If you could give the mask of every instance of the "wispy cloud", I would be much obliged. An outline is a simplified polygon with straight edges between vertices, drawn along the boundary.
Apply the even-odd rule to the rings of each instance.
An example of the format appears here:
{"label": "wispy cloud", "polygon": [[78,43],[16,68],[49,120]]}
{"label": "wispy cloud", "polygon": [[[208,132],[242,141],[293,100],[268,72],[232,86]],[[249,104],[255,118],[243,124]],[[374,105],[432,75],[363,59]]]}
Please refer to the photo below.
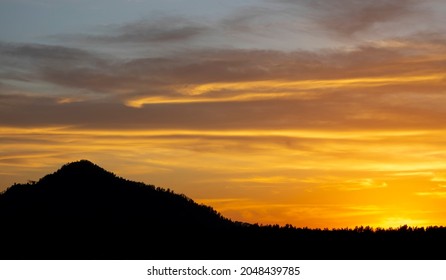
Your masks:
{"label": "wispy cloud", "polygon": [[362,32],[367,31],[380,24],[398,21],[407,17],[413,16],[420,12],[419,1],[409,0],[390,0],[368,1],[336,0],[331,1],[321,0],[283,0],[283,2],[296,5],[297,7],[302,6],[308,9],[308,16],[325,30],[330,31],[343,36],[350,36]]}
{"label": "wispy cloud", "polygon": [[369,178],[363,178],[361,179],[353,180],[349,180],[343,185],[341,187],[342,190],[352,191],[357,190],[371,189],[378,188],[384,188],[388,186],[389,185],[385,182],[376,181],[375,179]]}
{"label": "wispy cloud", "polygon": [[446,191],[431,191],[427,192],[417,192],[416,195],[426,197],[431,197],[442,198],[446,198]]}
{"label": "wispy cloud", "polygon": [[[193,50],[152,58],[125,59],[75,48],[29,44],[2,44],[0,58],[2,62],[3,106],[17,109],[0,111],[2,124],[52,124],[83,125],[108,128],[125,126],[144,127],[226,128],[283,128],[353,129],[363,127],[385,129],[432,129],[441,127],[441,116],[444,112],[442,104],[445,98],[441,91],[444,86],[444,41],[437,37],[421,34],[359,46],[351,50],[329,50],[287,52],[252,50]],[[127,104],[140,109],[127,108]],[[120,116],[118,121],[111,116]]]}
{"label": "wispy cloud", "polygon": [[203,23],[199,22],[194,22],[193,20],[181,17],[166,16],[152,19],[142,19],[137,21],[119,25],[110,25],[101,28],[100,32],[87,34],[75,34],[67,35],[67,34],[51,36],[55,39],[67,41],[82,41],[86,43],[102,43],[106,44],[113,43],[121,44],[136,43],[183,43],[189,40],[195,39],[210,32],[210,27]]}
{"label": "wispy cloud", "polygon": [[75,62],[79,63],[81,61],[96,61],[97,59],[87,51],[82,50],[78,49],[61,46],[54,45],[34,44],[28,44],[24,43],[20,44],[16,43],[5,43],[0,42],[0,48],[2,55],[1,57],[4,59],[8,58],[13,59],[13,58],[20,59],[31,59],[33,63],[34,61],[47,62]]}
{"label": "wispy cloud", "polygon": [[300,96],[309,92],[320,94],[321,90],[333,92],[337,88],[373,88],[396,85],[400,86],[400,90],[406,85],[411,87],[411,92],[442,85],[442,54],[445,45],[437,39],[424,38],[424,44],[413,45],[414,38],[403,38],[377,44],[360,46],[353,50],[325,51],[299,51],[288,53],[276,51],[242,50],[218,50],[184,51],[174,54],[154,58],[122,59],[77,49],[57,46],[33,45],[1,45],[4,51],[0,59],[4,62],[2,77],[6,79],[21,81],[26,79],[74,89],[80,89],[109,95],[128,101],[132,104],[156,103],[177,102],[194,102],[194,97],[204,94],[217,102],[254,100],[269,99],[274,95],[280,98],[295,94]]}

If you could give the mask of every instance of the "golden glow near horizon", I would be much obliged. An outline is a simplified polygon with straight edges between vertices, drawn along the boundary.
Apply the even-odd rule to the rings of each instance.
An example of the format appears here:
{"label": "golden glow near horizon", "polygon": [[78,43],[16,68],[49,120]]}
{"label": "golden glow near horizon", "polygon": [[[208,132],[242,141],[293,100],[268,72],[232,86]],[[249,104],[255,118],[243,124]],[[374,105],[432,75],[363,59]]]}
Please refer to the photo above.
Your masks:
{"label": "golden glow near horizon", "polygon": [[[2,153],[0,160],[4,178],[20,170],[40,170],[40,176],[53,171],[65,162],[87,158],[124,177],[172,189],[190,196],[198,202],[211,205],[223,214],[233,219],[251,222],[284,224],[291,223],[297,226],[322,227],[342,227],[360,225],[395,227],[402,223],[421,226],[444,223],[442,215],[432,215],[432,206],[437,207],[446,196],[446,163],[443,159],[441,150],[442,144],[434,140],[446,136],[446,131],[441,130],[375,131],[364,131],[256,130],[215,131],[207,130],[93,130],[65,127],[19,128],[1,127],[2,135],[15,140],[2,145],[7,152]],[[121,160],[115,162],[110,160],[110,155]]]}
{"label": "golden glow near horizon", "polygon": [[[184,16],[172,16],[173,4],[160,7],[159,17],[152,17],[152,6],[139,0],[127,5],[139,18],[120,13],[119,20],[102,18],[94,13],[82,13],[87,24],[93,24],[89,30],[76,29],[64,30],[67,24],[57,25],[57,32],[34,27],[23,33],[26,27],[14,20],[24,17],[7,17],[5,26],[16,30],[5,35],[0,44],[0,191],[14,183],[37,179],[71,161],[88,159],[122,177],[171,189],[213,207],[231,219],[249,222],[327,228],[366,225],[381,227],[446,225],[446,41],[444,19],[445,4],[440,1],[351,1],[340,0],[313,1],[228,1],[217,14],[210,3],[198,7],[196,1],[183,1]],[[12,14],[27,14],[46,7],[25,0],[8,3]],[[66,3],[54,7],[75,13],[86,10],[66,9]],[[92,10],[95,1],[83,1]]]}

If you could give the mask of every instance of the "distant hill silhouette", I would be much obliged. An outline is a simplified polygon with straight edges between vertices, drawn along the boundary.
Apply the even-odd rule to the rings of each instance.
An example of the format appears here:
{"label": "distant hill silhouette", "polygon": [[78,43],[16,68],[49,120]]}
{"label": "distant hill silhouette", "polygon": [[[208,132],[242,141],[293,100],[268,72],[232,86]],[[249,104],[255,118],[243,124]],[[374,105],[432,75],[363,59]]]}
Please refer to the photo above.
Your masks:
{"label": "distant hill silhouette", "polygon": [[8,215],[12,212],[14,217],[38,220],[63,220],[80,219],[97,223],[102,221],[117,222],[128,222],[133,220],[149,222],[154,225],[188,225],[196,227],[217,227],[226,226],[231,223],[210,207],[200,205],[183,195],[174,194],[172,191],[126,180],[117,176],[86,160],[82,160],[65,165],[54,173],[46,176],[35,183],[20,185],[15,185],[8,189],[0,198],[0,215]]}
{"label": "distant hill silhouette", "polygon": [[52,174],[46,175],[38,181],[25,184],[15,184],[0,195],[0,259],[423,259],[446,258],[437,252],[446,252],[446,227],[414,228],[403,226],[395,230],[373,229],[366,226],[353,229],[325,230],[273,225],[262,226],[232,221],[208,206],[198,204],[186,196],[161,188],[123,179],[86,160],[68,163]]}

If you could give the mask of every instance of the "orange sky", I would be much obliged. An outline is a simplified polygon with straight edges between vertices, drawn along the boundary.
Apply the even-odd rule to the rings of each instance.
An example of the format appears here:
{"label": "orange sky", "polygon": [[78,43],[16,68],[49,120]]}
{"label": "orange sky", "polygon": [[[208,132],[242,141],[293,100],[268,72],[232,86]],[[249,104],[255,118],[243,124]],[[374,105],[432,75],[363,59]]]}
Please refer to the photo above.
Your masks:
{"label": "orange sky", "polygon": [[39,37],[41,41],[20,42],[0,38],[0,190],[14,183],[37,179],[71,161],[87,159],[125,178],[172,189],[213,207],[227,217],[240,221],[326,228],[366,225],[379,227],[446,225],[446,42],[443,13],[446,9],[443,3],[431,0],[421,3],[414,1],[283,1],[251,1],[243,7],[233,7],[212,20],[190,15],[153,17],[150,10],[143,18],[128,19],[123,23],[110,24],[91,30],[81,29]]}

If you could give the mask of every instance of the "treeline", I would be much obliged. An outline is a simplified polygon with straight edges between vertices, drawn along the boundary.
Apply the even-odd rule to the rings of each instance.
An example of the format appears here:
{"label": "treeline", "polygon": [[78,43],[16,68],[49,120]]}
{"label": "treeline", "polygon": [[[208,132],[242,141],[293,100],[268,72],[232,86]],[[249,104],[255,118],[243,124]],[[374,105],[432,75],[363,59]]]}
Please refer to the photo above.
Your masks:
{"label": "treeline", "polygon": [[394,232],[417,232],[415,233],[432,232],[446,230],[446,227],[442,226],[430,226],[424,227],[403,225],[394,228],[394,227],[385,228],[381,227],[361,226],[356,226],[353,228],[348,227],[342,228],[322,228],[296,227],[291,224],[286,224],[285,226],[281,226],[277,224],[271,225],[269,224],[265,225],[256,223],[252,224],[246,223],[241,223],[246,226],[258,227],[269,229],[293,230],[304,231],[311,231],[318,232],[322,231],[327,232],[343,232],[366,233],[371,233]]}

